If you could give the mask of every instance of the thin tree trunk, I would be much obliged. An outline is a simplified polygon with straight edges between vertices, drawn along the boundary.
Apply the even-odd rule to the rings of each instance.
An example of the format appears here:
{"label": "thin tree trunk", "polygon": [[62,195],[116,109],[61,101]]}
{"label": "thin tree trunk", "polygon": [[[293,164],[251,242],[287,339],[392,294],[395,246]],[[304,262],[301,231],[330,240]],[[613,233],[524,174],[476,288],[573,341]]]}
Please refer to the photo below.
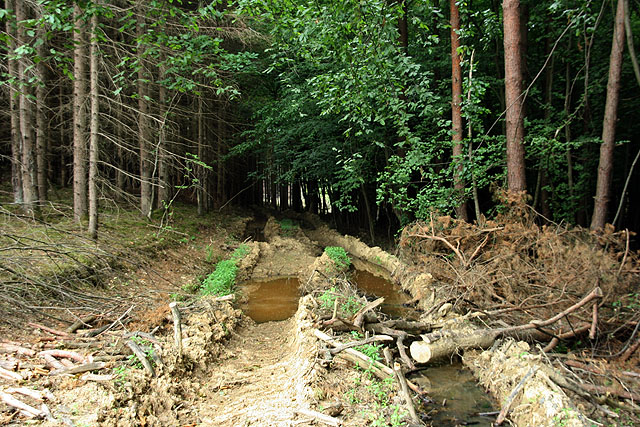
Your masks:
{"label": "thin tree trunk", "polygon": [[97,39],[98,23],[97,15],[94,11],[91,21],[91,30],[90,34],[91,38],[90,51],[90,96],[91,102],[90,125],[89,164],[88,188],[89,196],[89,218],[88,233],[92,239],[97,239],[98,219],[98,199],[97,176],[98,148],[99,118],[98,57],[98,43]]}
{"label": "thin tree trunk", "polygon": [[[21,172],[22,177],[23,205],[24,211],[30,214],[34,213],[36,209],[37,192],[36,183],[36,160],[34,155],[35,149],[35,141],[33,109],[33,105],[29,98],[33,95],[33,91],[31,86],[28,82],[26,58],[21,58],[18,63],[18,73],[19,81],[24,85],[19,98],[20,126],[22,139]],[[16,1],[16,16],[18,23],[18,31],[17,45],[21,46],[27,43],[26,27],[20,23],[28,19],[26,2],[20,1]]]}
{"label": "thin tree trunk", "polygon": [[603,125],[602,142],[600,149],[600,155],[594,209],[590,228],[594,230],[603,229],[607,218],[608,206],[610,198],[613,164],[613,158],[618,104],[625,33],[624,28],[624,0],[618,0],[610,59],[608,83]]}
{"label": "thin tree trunk", "polygon": [[85,31],[84,24],[81,19],[83,12],[77,4],[74,8],[74,17],[76,24],[76,28],[74,32],[74,72],[73,95],[73,181],[74,203],[74,220],[79,223],[87,213],[87,162],[85,101],[86,97],[86,56]]}
{"label": "thin tree trunk", "polygon": [[143,216],[150,218],[152,206],[150,149],[149,150],[150,141],[149,106],[147,98],[148,96],[148,90],[143,62],[144,58],[145,47],[142,39],[144,32],[145,19],[144,2],[139,1],[137,7],[137,36],[139,40],[138,47],[138,58],[140,62],[137,76],[138,102],[139,117],[138,122],[139,153],[140,161],[140,207]]}
{"label": "thin tree trunk", "polygon": [[[11,131],[11,179],[14,199],[14,203],[19,204],[23,204],[23,198],[21,168],[22,138],[20,130],[20,123],[18,93],[16,89],[16,83],[9,84],[9,100]],[[8,35],[9,50],[13,51],[16,46],[17,35],[13,23],[5,19],[6,31]],[[8,75],[17,81],[19,72],[19,65],[15,59],[7,58]],[[6,0],[6,9],[15,10],[14,0]]]}
{"label": "thin tree trunk", "polygon": [[[571,105],[571,63],[567,59],[565,67],[565,91],[564,112],[567,122],[564,127],[565,141],[567,144],[566,156],[567,164],[567,182],[569,194],[572,204],[574,201],[574,193],[573,170],[573,159],[569,143],[572,139],[571,134],[571,129],[569,121]],[[571,50],[571,38],[569,38],[568,52]]]}
{"label": "thin tree trunk", "polygon": [[464,193],[465,187],[465,183],[462,177],[463,169],[463,145],[462,102],[462,80],[461,59],[459,53],[460,44],[458,32],[460,29],[460,20],[459,11],[456,0],[450,0],[451,46],[452,68],[452,120],[453,160],[455,165],[454,176],[454,187],[456,195],[460,202],[456,209],[456,216],[464,221],[468,221],[467,206]]}
{"label": "thin tree trunk", "polygon": [[[197,102],[198,102],[197,121],[197,151],[198,159],[201,163],[204,159],[203,158],[204,145],[203,136],[204,129],[203,128],[203,101],[201,96],[199,96]],[[197,211],[200,216],[204,215],[205,211],[205,203],[204,196],[205,189],[204,170],[202,166],[198,165],[196,168],[197,174],[196,174],[198,181],[196,188],[197,202]]]}
{"label": "thin tree trunk", "polygon": [[522,68],[521,41],[522,33],[520,29],[520,0],[503,0],[505,74],[506,114],[506,154],[508,191],[513,192],[526,191],[526,181],[523,140],[524,136],[524,123],[522,95]]}
{"label": "thin tree trunk", "polygon": [[[48,154],[48,133],[46,115],[46,92],[47,80],[45,64],[43,61],[39,61],[36,66],[39,83],[36,88],[36,146],[37,186],[38,198],[41,203],[48,199],[48,186],[47,177],[48,166],[47,162]],[[36,53],[38,57],[43,58],[46,56],[46,47],[43,42],[36,47]],[[45,38],[44,29],[39,29],[39,37],[44,40]]]}
{"label": "thin tree trunk", "polygon": [[[158,176],[159,180],[158,199],[158,208],[164,208],[171,199],[171,190],[169,172],[169,158],[166,135],[166,123],[168,116],[168,112],[166,90],[164,86],[160,85],[158,93],[158,100],[160,112],[159,145],[159,155]],[[165,77],[165,68],[163,67],[160,72],[161,78]]]}

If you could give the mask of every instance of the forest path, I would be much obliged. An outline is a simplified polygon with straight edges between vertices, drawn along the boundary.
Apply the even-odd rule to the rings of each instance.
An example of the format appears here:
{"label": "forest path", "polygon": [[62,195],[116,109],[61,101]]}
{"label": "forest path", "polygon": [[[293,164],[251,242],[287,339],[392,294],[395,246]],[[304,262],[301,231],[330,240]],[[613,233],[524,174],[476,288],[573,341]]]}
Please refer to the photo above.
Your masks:
{"label": "forest path", "polygon": [[246,320],[233,334],[219,362],[211,366],[208,382],[202,391],[202,399],[196,406],[204,425],[253,426],[280,426],[293,425],[296,409],[309,407],[305,402],[305,377],[309,370],[308,358],[299,350],[296,338],[296,320],[293,318],[282,321],[257,324]]}

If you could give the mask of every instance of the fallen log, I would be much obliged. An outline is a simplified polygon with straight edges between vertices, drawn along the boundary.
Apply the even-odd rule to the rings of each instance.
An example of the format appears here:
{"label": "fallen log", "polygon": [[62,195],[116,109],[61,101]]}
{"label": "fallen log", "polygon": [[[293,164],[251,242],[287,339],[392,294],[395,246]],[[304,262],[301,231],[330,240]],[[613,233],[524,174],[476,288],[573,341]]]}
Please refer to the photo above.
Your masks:
{"label": "fallen log", "polygon": [[482,329],[458,332],[450,331],[444,331],[422,336],[422,340],[413,342],[410,347],[410,352],[413,359],[420,363],[425,363],[450,356],[467,349],[485,349],[491,347],[498,338],[512,337],[518,339],[523,339],[523,335],[529,334],[529,338],[541,340],[555,339],[554,345],[560,339],[572,337],[578,333],[585,332],[591,329],[591,325],[580,327],[576,330],[557,335],[553,332],[543,328],[567,316],[595,299],[602,299],[602,291],[597,287],[580,301],[562,312],[545,321],[533,320],[526,324],[510,327],[494,329]]}
{"label": "fallen log", "polygon": [[9,394],[4,392],[0,391],[0,399],[6,404],[17,409],[25,416],[29,418],[44,418],[46,415],[46,413],[27,404],[15,398]]}
{"label": "fallen log", "polygon": [[155,371],[153,367],[147,358],[145,353],[138,344],[130,340],[126,344],[132,351],[141,363],[146,370],[150,373],[152,377],[155,377]]}
{"label": "fallen log", "polygon": [[64,337],[68,337],[69,335],[68,333],[52,328],[33,322],[29,322],[28,325],[37,329],[40,329],[51,334]]}
{"label": "fallen log", "polygon": [[24,379],[23,378],[19,373],[8,370],[1,367],[0,368],[0,378],[1,378],[12,381],[21,381]]}
{"label": "fallen log", "polygon": [[10,388],[6,390],[7,393],[14,394],[21,394],[29,397],[40,402],[44,402],[46,400],[52,401],[55,400],[55,396],[47,389],[41,391],[25,387],[21,387],[17,388]]}
{"label": "fallen log", "polygon": [[87,363],[77,366],[69,367],[62,370],[52,371],[49,375],[59,375],[72,374],[70,375],[81,373],[97,370],[104,368],[107,365],[103,362],[90,362],[92,363]]}
{"label": "fallen log", "polygon": [[72,351],[66,350],[59,350],[53,349],[55,350],[48,350],[42,351],[38,354],[41,356],[49,355],[58,358],[64,358],[73,360],[80,363],[86,363],[86,358],[78,353]]}
{"label": "fallen log", "polygon": [[0,343],[0,353],[15,354],[27,356],[31,357],[35,355],[36,353],[34,350],[14,344],[6,343]]}
{"label": "fallen log", "polygon": [[373,342],[386,341],[393,341],[392,337],[385,335],[374,335],[374,336],[363,340],[351,342],[349,343],[340,345],[330,350],[329,351],[331,355],[335,355],[347,349],[359,346],[368,344]]}

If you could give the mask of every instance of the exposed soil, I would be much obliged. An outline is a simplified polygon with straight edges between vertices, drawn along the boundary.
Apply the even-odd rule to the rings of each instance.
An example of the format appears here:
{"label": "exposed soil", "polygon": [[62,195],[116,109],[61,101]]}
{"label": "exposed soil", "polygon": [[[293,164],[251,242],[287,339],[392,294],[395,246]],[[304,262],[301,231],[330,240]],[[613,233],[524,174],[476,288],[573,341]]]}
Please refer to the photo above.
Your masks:
{"label": "exposed soil", "polygon": [[[606,343],[616,350],[629,348],[623,341],[635,338],[619,326],[636,319],[628,307],[616,307],[611,301],[625,301],[632,289],[637,259],[619,244],[619,236],[599,236],[611,244],[601,251],[582,234],[514,225],[486,224],[481,230],[443,218],[405,230],[402,242],[402,259],[330,230],[310,216],[307,230],[268,218],[261,233],[265,241],[246,242],[250,250],[238,264],[238,281],[261,281],[281,277],[298,277],[302,298],[294,316],[286,320],[256,323],[237,309],[239,303],[213,297],[194,297],[190,290],[239,244],[230,241],[229,235],[242,236],[249,217],[229,222],[226,231],[216,227],[202,229],[198,236],[180,247],[164,249],[136,271],[114,276],[102,292],[120,302],[104,322],[112,326],[97,339],[86,339],[58,337],[37,328],[32,335],[13,334],[16,343],[38,352],[46,348],[69,348],[87,359],[107,360],[101,372],[110,378],[99,379],[81,375],[46,375],[50,369],[36,353],[30,356],[0,355],[0,362],[18,361],[13,369],[26,379],[19,384],[55,395],[44,399],[50,414],[36,424],[51,425],[164,426],[168,425],[257,426],[317,425],[308,410],[337,415],[344,426],[403,424],[409,421],[395,383],[375,379],[369,371],[356,370],[342,359],[325,360],[326,347],[313,336],[313,329],[331,316],[331,307],[319,307],[319,295],[331,287],[354,299],[362,298],[321,250],[328,245],[342,246],[354,257],[360,271],[375,275],[398,282],[409,294],[397,301],[415,303],[422,313],[417,320],[435,322],[444,330],[473,332],[481,325],[471,319],[481,319],[484,327],[494,322],[527,322],[534,312],[537,318],[547,318],[579,299],[590,287],[592,277],[598,277],[605,296],[603,330],[619,333]],[[597,420],[617,421],[612,400],[587,400],[579,393],[573,396],[558,385],[558,372],[568,368],[523,342],[504,340],[488,350],[470,350],[464,353],[465,363],[473,369],[477,378],[503,403],[517,390],[509,420],[518,425],[585,425]],[[130,362],[126,342],[134,331],[141,334],[136,338],[147,351],[162,355],[154,376]],[[180,356],[173,342],[172,320],[168,304],[173,297],[183,300],[179,305],[183,318],[183,348]],[[0,424],[21,425],[25,417],[6,405],[0,413]],[[443,417],[430,421],[438,425],[456,425],[467,420]],[[634,369],[637,361],[634,355],[615,372]],[[632,375],[620,384],[632,393],[637,388]],[[503,304],[490,318],[482,310],[497,303]],[[633,409],[620,418],[620,426],[632,423]],[[249,293],[237,295],[241,303],[251,297],[251,287],[239,287]],[[0,378],[2,391],[18,384]],[[570,288],[559,278],[582,279]],[[497,284],[490,274],[503,274],[504,287]],[[37,408],[40,403],[22,395],[20,399]],[[589,378],[590,383],[603,387],[611,383]],[[634,408],[631,400],[618,404],[622,409]],[[251,234],[258,234],[256,221],[249,226]],[[529,282],[528,288],[519,283],[525,276]],[[343,316],[335,304],[333,316]],[[611,286],[611,277],[619,281],[618,287]],[[423,409],[435,411],[425,400]],[[593,349],[604,351],[603,341]],[[59,330],[66,325],[47,324]]]}

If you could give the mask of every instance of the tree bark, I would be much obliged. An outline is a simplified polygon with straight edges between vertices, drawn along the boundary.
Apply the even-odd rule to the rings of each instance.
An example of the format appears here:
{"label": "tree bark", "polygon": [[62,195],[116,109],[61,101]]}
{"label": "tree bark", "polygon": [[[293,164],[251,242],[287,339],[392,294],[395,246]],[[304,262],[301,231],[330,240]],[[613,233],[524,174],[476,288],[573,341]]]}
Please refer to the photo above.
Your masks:
{"label": "tree bark", "polygon": [[610,57],[609,72],[602,135],[602,143],[600,149],[600,153],[596,191],[593,214],[590,228],[595,231],[604,227],[607,216],[611,187],[616,124],[623,54],[625,38],[624,21],[624,0],[618,0],[614,28],[613,40]]}
{"label": "tree bark", "polygon": [[90,125],[89,168],[88,184],[89,196],[89,218],[88,233],[92,239],[97,239],[98,217],[98,200],[97,177],[98,147],[99,119],[98,58],[98,43],[97,39],[98,23],[97,15],[95,11],[91,19],[90,67],[90,96],[91,102]]}
{"label": "tree bark", "polygon": [[463,169],[463,148],[462,144],[463,138],[462,107],[462,80],[461,59],[459,53],[460,44],[458,32],[460,29],[460,22],[459,9],[455,0],[450,0],[451,47],[452,67],[452,120],[453,160],[455,165],[454,176],[454,186],[456,197],[460,199],[460,203],[456,208],[456,216],[464,221],[468,221],[467,205],[464,199],[465,182],[462,177]]}
{"label": "tree bark", "polygon": [[140,171],[140,206],[142,215],[150,219],[152,206],[150,148],[149,150],[150,140],[149,105],[147,100],[148,94],[148,90],[143,62],[144,60],[145,46],[142,39],[144,34],[145,17],[144,2],[140,1],[137,6],[137,21],[138,55],[139,65],[137,79],[138,101],[138,128]]}
{"label": "tree bark", "polygon": [[[9,101],[11,132],[11,178],[14,203],[19,204],[23,203],[21,168],[22,137],[20,131],[20,123],[18,93],[16,89],[16,82],[18,78],[18,71],[19,65],[15,59],[8,58],[7,63],[7,67],[8,75],[15,81],[9,84]],[[14,24],[7,19],[5,21],[8,38],[8,47],[11,52],[15,49],[17,36]],[[15,10],[14,0],[6,0],[6,9]]]}
{"label": "tree bark", "polygon": [[505,74],[506,118],[506,154],[508,191],[513,192],[526,191],[526,181],[523,140],[524,136],[524,122],[522,92],[522,57],[521,53],[522,43],[522,33],[520,27],[520,0],[503,0],[503,7]]}
{"label": "tree bark", "polygon": [[74,72],[73,95],[73,181],[74,203],[74,220],[79,223],[87,213],[87,158],[86,135],[86,112],[85,108],[86,90],[86,57],[85,30],[82,18],[83,12],[77,4],[74,8],[74,17],[76,24],[76,28],[74,32]]}
{"label": "tree bark", "polygon": [[[46,117],[46,97],[47,75],[44,61],[42,60],[36,64],[36,71],[39,81],[36,87],[36,166],[37,188],[38,198],[41,203],[48,199],[48,188],[47,175],[48,167],[47,161],[48,153],[48,138],[49,132]],[[42,28],[38,30],[38,36],[43,42],[36,47],[36,55],[40,58],[46,57],[45,32]]]}
{"label": "tree bark", "polygon": [[[159,142],[158,147],[159,151],[158,180],[159,187],[158,192],[158,208],[163,208],[169,203],[172,196],[171,192],[169,170],[169,163],[170,159],[166,136],[166,123],[168,116],[167,98],[166,93],[166,89],[161,83],[158,93],[158,99],[160,114]],[[164,78],[166,72],[163,66],[160,72],[162,78]]]}
{"label": "tree bark", "polygon": [[[33,113],[33,105],[29,98],[34,94],[31,86],[28,82],[29,78],[27,74],[28,65],[25,58],[21,58],[18,62],[18,77],[23,86],[19,99],[20,128],[22,139],[21,168],[21,172],[23,199],[23,207],[24,211],[30,214],[34,213],[36,209],[37,192],[36,183],[35,139]],[[16,18],[18,22],[17,36],[17,45],[21,46],[27,43],[26,29],[24,25],[19,23],[28,19],[27,4],[22,1],[17,1],[15,5],[16,9]]]}

